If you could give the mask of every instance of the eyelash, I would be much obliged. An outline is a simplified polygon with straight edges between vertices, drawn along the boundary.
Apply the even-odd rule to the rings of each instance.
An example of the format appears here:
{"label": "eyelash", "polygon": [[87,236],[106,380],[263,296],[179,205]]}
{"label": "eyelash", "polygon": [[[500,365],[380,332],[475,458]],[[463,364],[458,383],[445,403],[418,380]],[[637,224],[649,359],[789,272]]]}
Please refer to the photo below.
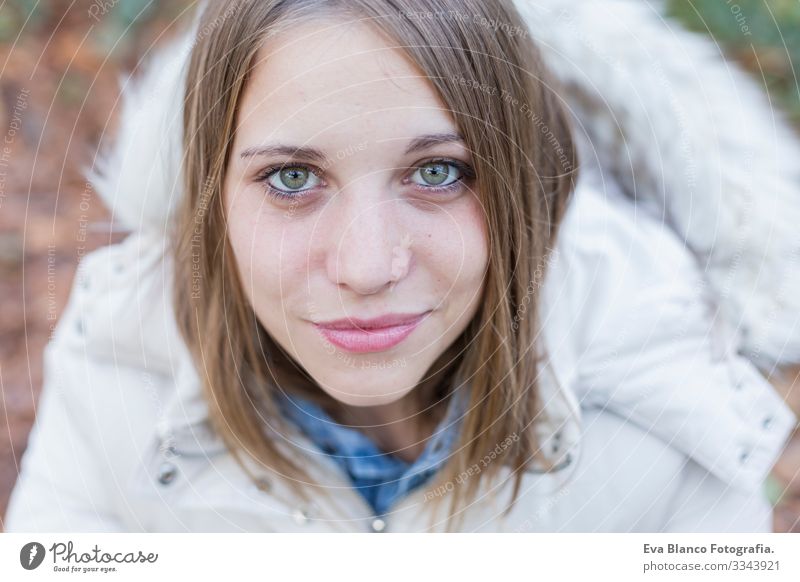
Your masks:
{"label": "eyelash", "polygon": [[[299,168],[307,171],[321,180],[320,172],[318,168],[307,164],[286,162],[268,167],[261,171],[256,178],[256,182],[263,185],[270,196],[280,200],[296,200],[304,198],[314,188],[290,192],[278,189],[269,184],[269,179],[277,172],[285,168]],[[428,193],[434,193],[454,191],[462,186],[464,181],[471,180],[475,177],[475,173],[471,166],[461,161],[449,158],[432,158],[411,167],[412,173],[427,165],[437,163],[444,163],[453,166],[461,173],[460,177],[450,184],[445,186],[424,186],[413,184],[419,189]]]}

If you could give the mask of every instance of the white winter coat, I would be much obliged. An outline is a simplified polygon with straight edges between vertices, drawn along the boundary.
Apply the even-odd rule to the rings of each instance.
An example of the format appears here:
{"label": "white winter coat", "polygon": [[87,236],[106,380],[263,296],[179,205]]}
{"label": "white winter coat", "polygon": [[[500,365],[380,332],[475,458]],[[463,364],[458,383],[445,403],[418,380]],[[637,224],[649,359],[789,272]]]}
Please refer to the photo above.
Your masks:
{"label": "white winter coat", "polygon": [[[551,475],[530,471],[524,475],[521,497],[507,519],[499,518],[510,490],[509,469],[503,468],[506,485],[497,499],[481,498],[467,511],[466,531],[769,531],[771,513],[759,487],[796,419],[751,363],[733,352],[737,336],[718,319],[712,322],[706,288],[691,256],[673,233],[646,215],[637,216],[630,203],[583,181],[568,213],[541,293],[546,345],[553,357],[553,375],[543,376],[542,389],[554,419],[578,415],[557,437],[546,430],[542,433],[564,449],[557,460],[564,468]],[[173,324],[159,239],[134,234],[120,244],[99,249],[84,257],[68,306],[45,353],[45,389],[6,521],[9,530],[220,531],[369,531],[375,517],[335,463],[307,452],[316,447],[299,433],[289,435],[290,451],[307,456],[321,483],[338,488],[339,508],[320,500],[315,507],[303,507],[279,479],[260,468],[263,491],[253,485],[204,422],[207,413],[196,374]],[[392,508],[383,525],[390,531],[426,530],[432,494],[424,485]],[[560,389],[570,406],[553,396]]]}
{"label": "white winter coat", "polygon": [[[550,475],[533,468],[525,474],[516,506],[503,518],[511,490],[510,468],[500,469],[504,485],[490,492],[488,484],[465,513],[464,531],[770,531],[771,511],[760,487],[797,419],[742,351],[755,338],[785,332],[749,319],[746,326],[730,316],[736,299],[721,293],[713,275],[699,268],[691,232],[657,218],[659,204],[632,204],[623,177],[609,178],[613,163],[590,156],[564,223],[540,293],[545,345],[554,359],[541,384],[550,417],[565,422],[563,430],[538,429],[561,468]],[[160,233],[173,201],[163,195],[175,181],[174,148],[156,167],[156,179],[141,170],[142,159],[172,139],[153,128],[152,109],[170,101],[145,94],[167,90],[158,84],[170,70],[175,76],[174,50],[165,54],[127,95],[121,136],[103,178],[95,177],[105,200],[134,232],[121,243],[96,250],[82,259],[68,305],[45,352],[45,384],[18,482],[12,494],[5,524],[7,531],[442,531],[441,520],[430,527],[431,491],[423,486],[398,502],[383,521],[377,519],[334,462],[313,453],[315,445],[295,431],[281,445],[290,455],[306,455],[311,474],[337,491],[334,501],[321,496],[308,506],[301,503],[282,480],[263,468],[252,466],[260,480],[251,482],[208,426],[198,375],[178,334],[170,305],[170,257]],[[574,1],[575,16],[553,20],[562,32],[540,32],[544,40],[565,39],[591,8]],[[612,25],[602,19],[581,30],[605,38],[609,50],[625,51]],[[609,11],[618,6],[641,26],[655,26],[650,17],[624,2],[603,2]],[[667,215],[683,202],[678,190],[661,201]],[[725,217],[729,207],[707,208],[709,219]],[[770,303],[768,296],[752,291],[754,303]],[[592,55],[586,58],[585,70],[601,67]],[[568,76],[556,57],[550,57],[563,78]],[[772,245],[769,256],[779,264],[780,254]],[[787,354],[771,351],[768,356],[776,362]],[[725,262],[723,248],[710,261]]]}

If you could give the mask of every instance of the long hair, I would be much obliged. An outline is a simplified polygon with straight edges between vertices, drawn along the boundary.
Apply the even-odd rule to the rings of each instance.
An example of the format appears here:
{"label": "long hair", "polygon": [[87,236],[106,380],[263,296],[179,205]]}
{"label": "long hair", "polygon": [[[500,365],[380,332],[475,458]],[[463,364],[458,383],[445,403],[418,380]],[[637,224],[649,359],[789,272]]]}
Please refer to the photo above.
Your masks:
{"label": "long hair", "polygon": [[[213,426],[247,474],[245,459],[254,460],[287,480],[302,498],[311,500],[312,492],[326,489],[278,444],[286,427],[271,396],[278,389],[323,401],[328,397],[300,367],[296,366],[262,327],[243,292],[226,229],[221,193],[235,129],[236,113],[258,50],[269,36],[296,19],[335,17],[362,20],[394,39],[424,73],[452,115],[473,157],[476,192],[485,211],[490,256],[481,307],[460,338],[434,363],[416,390],[424,400],[422,409],[439,414],[456,381],[471,383],[471,397],[457,444],[431,488],[457,482],[458,475],[470,474],[455,487],[445,486],[451,501],[448,523],[502,465],[511,465],[515,478],[512,502],[517,498],[523,472],[535,458],[543,459],[533,426],[544,419],[538,384],[543,357],[539,347],[538,290],[577,176],[577,157],[565,108],[522,19],[508,0],[242,0],[210,2],[202,15],[190,58],[184,104],[184,195],[174,221],[174,305],[180,331],[198,367]],[[489,454],[494,462],[474,474],[470,470]]]}

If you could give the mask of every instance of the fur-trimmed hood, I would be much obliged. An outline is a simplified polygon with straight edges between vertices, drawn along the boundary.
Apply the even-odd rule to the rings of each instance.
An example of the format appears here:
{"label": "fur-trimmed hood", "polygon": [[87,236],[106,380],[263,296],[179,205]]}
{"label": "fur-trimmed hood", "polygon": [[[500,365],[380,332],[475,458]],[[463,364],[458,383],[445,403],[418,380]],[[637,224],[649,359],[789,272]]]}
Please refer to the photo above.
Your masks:
{"label": "fur-trimmed hood", "polygon": [[[709,39],[689,32],[664,17],[662,3],[651,0],[514,0],[551,68],[563,85],[563,96],[572,113],[582,164],[599,167],[606,181],[614,181],[629,198],[670,224],[696,256],[720,301],[722,317],[741,330],[747,356],[763,370],[770,371],[775,364],[800,361],[800,169],[800,142],[757,84],[735,66],[723,59],[720,49]],[[196,37],[197,17],[184,33],[149,56],[136,78],[123,79],[121,122],[115,139],[86,175],[110,210],[114,221],[129,230],[166,234],[171,212],[182,193],[181,165],[182,105],[187,60]]]}

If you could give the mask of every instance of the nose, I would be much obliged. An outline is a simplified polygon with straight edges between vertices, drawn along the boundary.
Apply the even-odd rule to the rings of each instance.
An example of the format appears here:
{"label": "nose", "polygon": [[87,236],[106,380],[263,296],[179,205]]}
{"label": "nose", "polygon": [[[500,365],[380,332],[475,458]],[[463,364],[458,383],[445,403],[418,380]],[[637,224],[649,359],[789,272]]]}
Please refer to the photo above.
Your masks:
{"label": "nose", "polygon": [[407,276],[410,269],[412,256],[411,252],[412,240],[411,234],[399,224],[396,205],[392,200],[376,200],[365,202],[369,197],[353,192],[346,194],[340,191],[339,210],[330,217],[339,226],[330,230],[332,235],[328,242],[327,268],[329,279],[342,288],[346,288],[360,295],[370,295],[393,289],[394,285]]}

